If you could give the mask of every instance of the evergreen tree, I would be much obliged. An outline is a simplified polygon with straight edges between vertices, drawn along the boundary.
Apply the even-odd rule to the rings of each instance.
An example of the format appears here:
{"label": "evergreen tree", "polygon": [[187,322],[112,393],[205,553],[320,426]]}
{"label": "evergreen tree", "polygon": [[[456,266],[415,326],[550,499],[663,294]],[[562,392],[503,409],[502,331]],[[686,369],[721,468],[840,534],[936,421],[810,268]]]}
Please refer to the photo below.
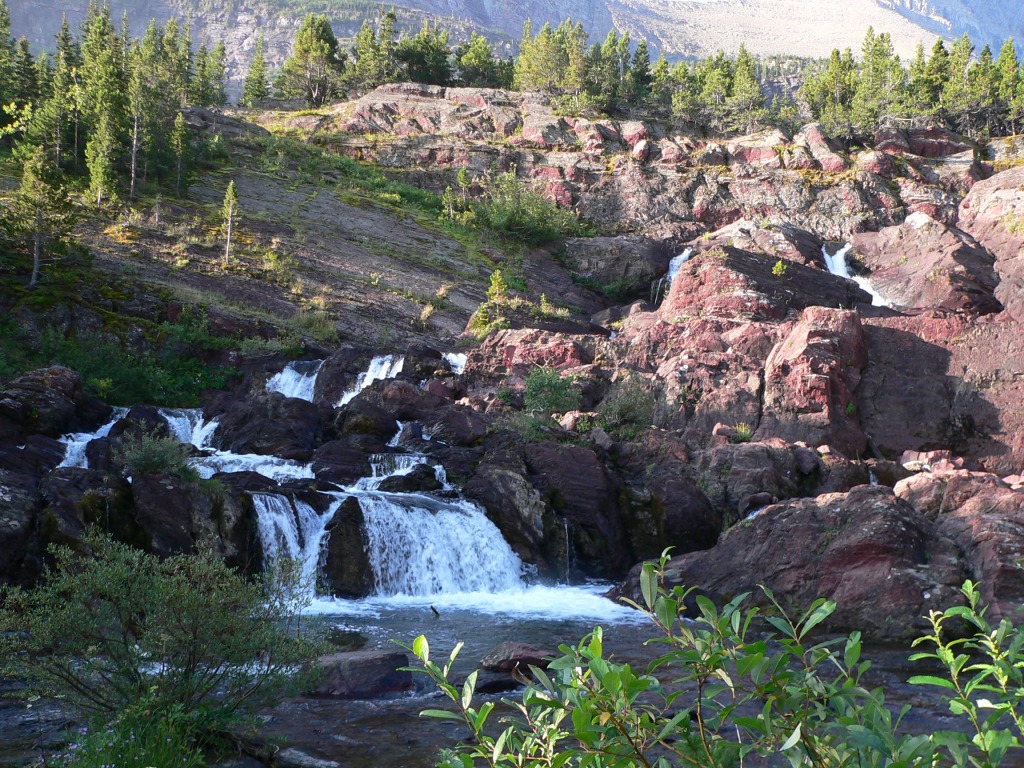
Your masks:
{"label": "evergreen tree", "polygon": [[654,103],[660,106],[667,106],[671,104],[674,82],[671,76],[671,69],[664,54],[660,54],[651,72],[651,97]]}
{"label": "evergreen tree", "polygon": [[970,66],[968,73],[969,109],[969,123],[972,133],[990,135],[993,127],[999,123],[997,94],[998,84],[998,74],[991,50],[986,44],[975,63]]}
{"label": "evergreen tree", "polygon": [[649,48],[646,40],[641,40],[637,45],[632,58],[629,71],[630,99],[637,103],[645,103],[651,94],[654,78],[651,67]]}
{"label": "evergreen tree", "polygon": [[898,113],[905,100],[906,73],[893,49],[889,33],[876,34],[869,26],[862,48],[862,59],[860,76],[852,104],[852,118],[855,125],[866,131],[872,131],[882,117]]}
{"label": "evergreen tree", "polygon": [[733,79],[727,103],[731,116],[732,128],[744,132],[750,132],[764,115],[764,96],[757,78],[754,59],[741,43],[733,68]]}
{"label": "evergreen tree", "polygon": [[1016,134],[1019,122],[1024,111],[1024,83],[1022,79],[1021,66],[1016,53],[1016,46],[1013,38],[1009,38],[1003,43],[995,65],[996,71],[996,98],[1007,129],[1012,134]]}
{"label": "evergreen tree", "polygon": [[210,54],[204,39],[195,53],[193,64],[193,73],[189,91],[190,102],[201,107],[213,105],[213,89]]}
{"label": "evergreen tree", "polygon": [[227,188],[222,208],[223,218],[223,226],[225,234],[225,242],[224,265],[227,266],[230,256],[231,244],[235,218],[238,212],[238,199],[235,190],[234,180],[231,180]]}
{"label": "evergreen tree", "polygon": [[697,69],[695,76],[697,90],[696,101],[699,122],[715,131],[724,131],[728,125],[728,111],[727,102],[733,86],[733,63],[722,51],[718,51],[715,55],[704,60]]}
{"label": "evergreen tree", "polygon": [[251,62],[243,84],[242,94],[239,100],[239,105],[252,108],[256,103],[269,97],[270,93],[268,84],[266,63],[264,52],[264,39],[262,34],[257,40]]}
{"label": "evergreen tree", "polygon": [[278,83],[278,89],[284,97],[301,97],[311,106],[319,107],[334,97],[339,85],[344,62],[339,52],[337,39],[326,16],[310,14],[305,19],[296,37],[293,55],[284,63]]}
{"label": "evergreen tree", "polygon": [[113,197],[116,184],[115,157],[117,143],[111,117],[106,113],[102,113],[94,130],[86,146],[86,163],[90,180],[89,190],[99,206],[105,198]]}
{"label": "evergreen tree", "polygon": [[31,105],[38,105],[40,92],[37,78],[38,74],[35,61],[30,51],[30,45],[27,37],[23,36],[16,43],[13,62],[15,79],[14,102],[18,109],[22,110]]}
{"label": "evergreen tree", "polygon": [[821,123],[827,132],[848,137],[852,134],[852,105],[858,86],[858,68],[851,51],[847,48],[842,54],[835,48],[831,54],[827,66],[823,71],[808,76],[799,92],[808,103],[813,117]]}
{"label": "evergreen tree", "polygon": [[[15,60],[15,43],[11,35],[11,20],[9,11],[5,0],[0,0],[0,105],[8,105],[15,101],[17,94],[17,80]],[[0,129],[6,127],[13,118],[0,112]]]}
{"label": "evergreen tree", "polygon": [[227,59],[225,43],[221,39],[215,45],[210,55],[209,68],[209,74],[211,85],[211,105],[216,106],[223,106],[227,104]]}
{"label": "evergreen tree", "polygon": [[180,197],[188,186],[191,155],[191,147],[188,129],[183,115],[179,110],[175,117],[170,138],[171,146],[174,158],[175,176],[175,194]]}
{"label": "evergreen tree", "polygon": [[413,37],[404,37],[398,42],[395,52],[396,61],[403,67],[405,78],[413,82],[446,86],[450,84],[452,79],[452,71],[447,31],[442,31],[437,28],[430,29],[429,22],[425,22],[420,32]]}
{"label": "evergreen tree", "polygon": [[940,108],[943,90],[950,77],[950,57],[943,40],[939,37],[934,44],[924,72],[924,76],[920,85],[922,91],[920,97],[924,104],[928,105],[929,112]]}
{"label": "evergreen tree", "polygon": [[965,34],[952,45],[949,56],[948,78],[942,89],[941,96],[942,112],[948,122],[958,131],[966,131],[969,126],[972,101],[969,74],[974,47],[968,36]]}
{"label": "evergreen tree", "polygon": [[466,86],[492,88],[502,86],[498,72],[498,66],[492,47],[485,37],[473,31],[469,41],[459,46],[455,53],[455,58],[461,83]]}
{"label": "evergreen tree", "polygon": [[42,146],[37,146],[23,164],[21,186],[14,200],[13,213],[17,230],[27,236],[32,243],[33,265],[28,288],[34,288],[39,280],[48,242],[64,238],[74,225],[74,212],[58,177],[59,171],[53,169]]}

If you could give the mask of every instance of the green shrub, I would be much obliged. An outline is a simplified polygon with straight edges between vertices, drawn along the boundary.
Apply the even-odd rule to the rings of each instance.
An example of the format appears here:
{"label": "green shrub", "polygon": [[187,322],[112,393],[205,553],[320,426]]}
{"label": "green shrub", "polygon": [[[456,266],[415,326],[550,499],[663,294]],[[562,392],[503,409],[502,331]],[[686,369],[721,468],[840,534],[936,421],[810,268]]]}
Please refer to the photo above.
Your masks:
{"label": "green shrub", "polygon": [[754,430],[751,425],[745,422],[739,422],[733,426],[733,432],[729,439],[731,442],[738,443],[744,443],[749,442],[753,439]]}
{"label": "green shrub", "polygon": [[548,367],[540,367],[532,370],[525,383],[524,404],[527,412],[547,415],[579,409],[581,402],[581,396],[574,386],[574,378],[564,377],[555,369]]}
{"label": "green shrub", "polygon": [[519,179],[515,167],[484,182],[486,197],[477,212],[487,225],[516,239],[532,245],[538,245],[561,238],[586,233],[574,211],[561,208],[530,188],[523,180]]}
{"label": "green shrub", "polygon": [[132,476],[155,474],[171,475],[190,482],[195,482],[199,480],[198,472],[189,464],[190,446],[182,443],[172,435],[161,435],[158,431],[140,430],[126,432],[118,439],[113,455],[114,462],[122,466]]}
{"label": "green shrub", "polygon": [[300,334],[304,334],[321,341],[337,341],[337,330],[333,316],[328,312],[320,310],[299,310],[289,323],[291,329]]}
{"label": "green shrub", "polygon": [[600,404],[598,409],[602,426],[608,431],[625,438],[634,437],[642,430],[650,427],[653,423],[657,399],[655,394],[642,377],[633,375],[618,382],[612,391]]}
{"label": "green shrub", "polygon": [[50,549],[54,562],[41,586],[29,590],[7,587],[0,590],[0,674],[25,681],[29,695],[59,698],[82,714],[112,723],[123,712],[185,713],[197,732],[219,731],[237,715],[269,695],[296,684],[298,668],[315,657],[318,647],[297,633],[298,607],[293,577],[249,582],[206,550],[194,555],[179,555],[162,560],[92,531],[85,538],[86,556],[61,546]]}
{"label": "green shrub", "polygon": [[[1018,708],[1024,697],[1024,633],[1005,620],[993,627],[979,608],[977,588],[969,581],[962,588],[968,604],[930,615],[934,631],[914,643],[934,649],[910,657],[939,663],[945,674],[913,677],[910,683],[936,686],[947,693],[950,712],[967,720],[968,732],[948,731],[911,735],[902,723],[910,705],[895,716],[886,705],[883,689],[867,689],[861,681],[871,662],[861,660],[861,633],[822,641],[813,632],[835,612],[835,603],[820,599],[792,619],[766,588],[770,612],[743,607],[749,595],[739,595],[719,610],[708,598],[678,587],[667,592],[660,584],[667,561],[664,556],[660,565],[645,563],[640,580],[644,611],[659,629],[664,653],[643,670],[605,658],[600,627],[574,646],[564,645],[546,671],[531,667],[537,682],[526,687],[520,700],[506,702],[513,710],[497,730],[486,725],[496,706],[491,700],[474,707],[476,672],[458,688],[447,679],[461,643],[442,666],[431,660],[428,642],[422,635],[410,646],[426,673],[454,705],[454,711],[433,708],[420,714],[465,723],[473,740],[443,753],[439,764],[446,767],[495,766],[601,766],[605,768],[686,765],[716,768],[781,755],[790,766],[895,766],[921,768],[999,765],[1011,749],[1019,754],[1024,728]],[[964,621],[973,632],[965,638],[950,641],[947,623]],[[696,619],[683,619],[687,603],[696,605]]]}

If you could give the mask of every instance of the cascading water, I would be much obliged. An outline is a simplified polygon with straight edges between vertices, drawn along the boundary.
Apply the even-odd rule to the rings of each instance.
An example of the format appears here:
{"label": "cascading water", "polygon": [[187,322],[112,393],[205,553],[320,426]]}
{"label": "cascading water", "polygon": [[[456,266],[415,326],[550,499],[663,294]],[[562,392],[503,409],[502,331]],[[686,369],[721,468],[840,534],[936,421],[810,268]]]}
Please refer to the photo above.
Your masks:
{"label": "cascading water", "polygon": [[219,423],[215,419],[207,421],[201,409],[160,409],[159,413],[165,419],[172,434],[181,442],[203,449],[208,448]]}
{"label": "cascading water", "polygon": [[114,409],[110,421],[103,425],[93,433],[73,433],[62,436],[59,440],[67,445],[64,458],[58,467],[73,467],[88,468],[88,460],[86,454],[86,449],[89,443],[93,440],[107,437],[115,423],[121,419],[128,412],[127,408],[119,407]]}
{"label": "cascading water", "polygon": [[684,251],[671,259],[669,263],[668,270],[665,276],[655,282],[652,288],[652,303],[656,304],[660,302],[662,296],[662,292],[666,287],[670,288],[674,280],[682,267],[691,257],[694,249],[688,246]]}
{"label": "cascading water", "polygon": [[523,589],[521,562],[480,508],[468,501],[441,502],[426,495],[367,493],[357,497],[363,513],[369,556],[378,596],[402,595],[423,596],[454,593],[499,592]]}
{"label": "cascading water", "polygon": [[297,361],[288,363],[283,370],[269,379],[266,386],[267,391],[280,393],[287,397],[305,400],[312,402],[317,379],[325,361]]}
{"label": "cascading water", "polygon": [[300,589],[310,594],[314,594],[322,544],[325,530],[342,500],[336,500],[322,515],[305,502],[279,494],[263,493],[253,493],[252,497],[257,517],[257,527],[264,555],[264,566],[268,567],[283,558],[289,558],[298,563],[300,570]]}
{"label": "cascading water", "polygon": [[366,371],[359,374],[353,388],[343,393],[335,407],[340,407],[348,403],[353,399],[364,389],[376,381],[381,381],[395,377],[403,370],[405,360],[404,356],[383,355],[373,358]]}
{"label": "cascading water", "polygon": [[464,353],[457,353],[449,352],[443,354],[443,358],[449,365],[454,375],[461,375],[464,371],[468,361],[468,356]]}
{"label": "cascading water", "polygon": [[891,303],[872,287],[868,279],[850,272],[847,262],[847,256],[852,247],[852,243],[847,243],[833,255],[828,254],[827,246],[822,245],[822,253],[827,269],[834,275],[853,280],[860,287],[871,295],[873,306],[891,307]]}

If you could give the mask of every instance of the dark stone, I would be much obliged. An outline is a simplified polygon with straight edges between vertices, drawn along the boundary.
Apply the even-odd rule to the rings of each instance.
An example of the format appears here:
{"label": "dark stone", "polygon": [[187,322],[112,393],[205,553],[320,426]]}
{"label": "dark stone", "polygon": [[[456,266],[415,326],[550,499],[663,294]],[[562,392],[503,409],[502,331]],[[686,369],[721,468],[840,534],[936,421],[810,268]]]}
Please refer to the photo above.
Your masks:
{"label": "dark stone", "polygon": [[407,667],[410,661],[405,653],[383,650],[362,650],[352,652],[332,654],[321,658],[317,663],[324,675],[311,694],[318,696],[353,699],[373,699],[407,693],[413,689],[413,680],[410,671],[400,671],[400,667]]}
{"label": "dark stone", "polygon": [[331,594],[341,597],[355,598],[367,596],[373,590],[373,573],[369,563],[363,531],[363,514],[357,499],[348,497],[337,509],[327,527],[326,555],[322,575],[324,586]]}

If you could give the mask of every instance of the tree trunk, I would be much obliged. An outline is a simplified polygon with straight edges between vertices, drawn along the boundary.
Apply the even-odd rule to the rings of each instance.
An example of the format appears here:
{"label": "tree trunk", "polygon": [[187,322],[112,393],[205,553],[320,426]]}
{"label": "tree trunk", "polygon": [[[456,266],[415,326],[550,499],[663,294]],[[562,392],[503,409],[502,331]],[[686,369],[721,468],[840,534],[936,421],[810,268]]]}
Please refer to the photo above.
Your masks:
{"label": "tree trunk", "polygon": [[228,266],[230,252],[233,224],[233,210],[228,212],[227,221],[226,242],[223,266]]}
{"label": "tree trunk", "polygon": [[36,218],[36,230],[33,236],[33,267],[28,289],[34,289],[40,276],[43,250],[43,238],[42,227],[39,214]]}
{"label": "tree trunk", "polygon": [[137,175],[137,160],[139,145],[139,116],[135,115],[133,119],[133,126],[132,137],[129,200],[134,200]]}

